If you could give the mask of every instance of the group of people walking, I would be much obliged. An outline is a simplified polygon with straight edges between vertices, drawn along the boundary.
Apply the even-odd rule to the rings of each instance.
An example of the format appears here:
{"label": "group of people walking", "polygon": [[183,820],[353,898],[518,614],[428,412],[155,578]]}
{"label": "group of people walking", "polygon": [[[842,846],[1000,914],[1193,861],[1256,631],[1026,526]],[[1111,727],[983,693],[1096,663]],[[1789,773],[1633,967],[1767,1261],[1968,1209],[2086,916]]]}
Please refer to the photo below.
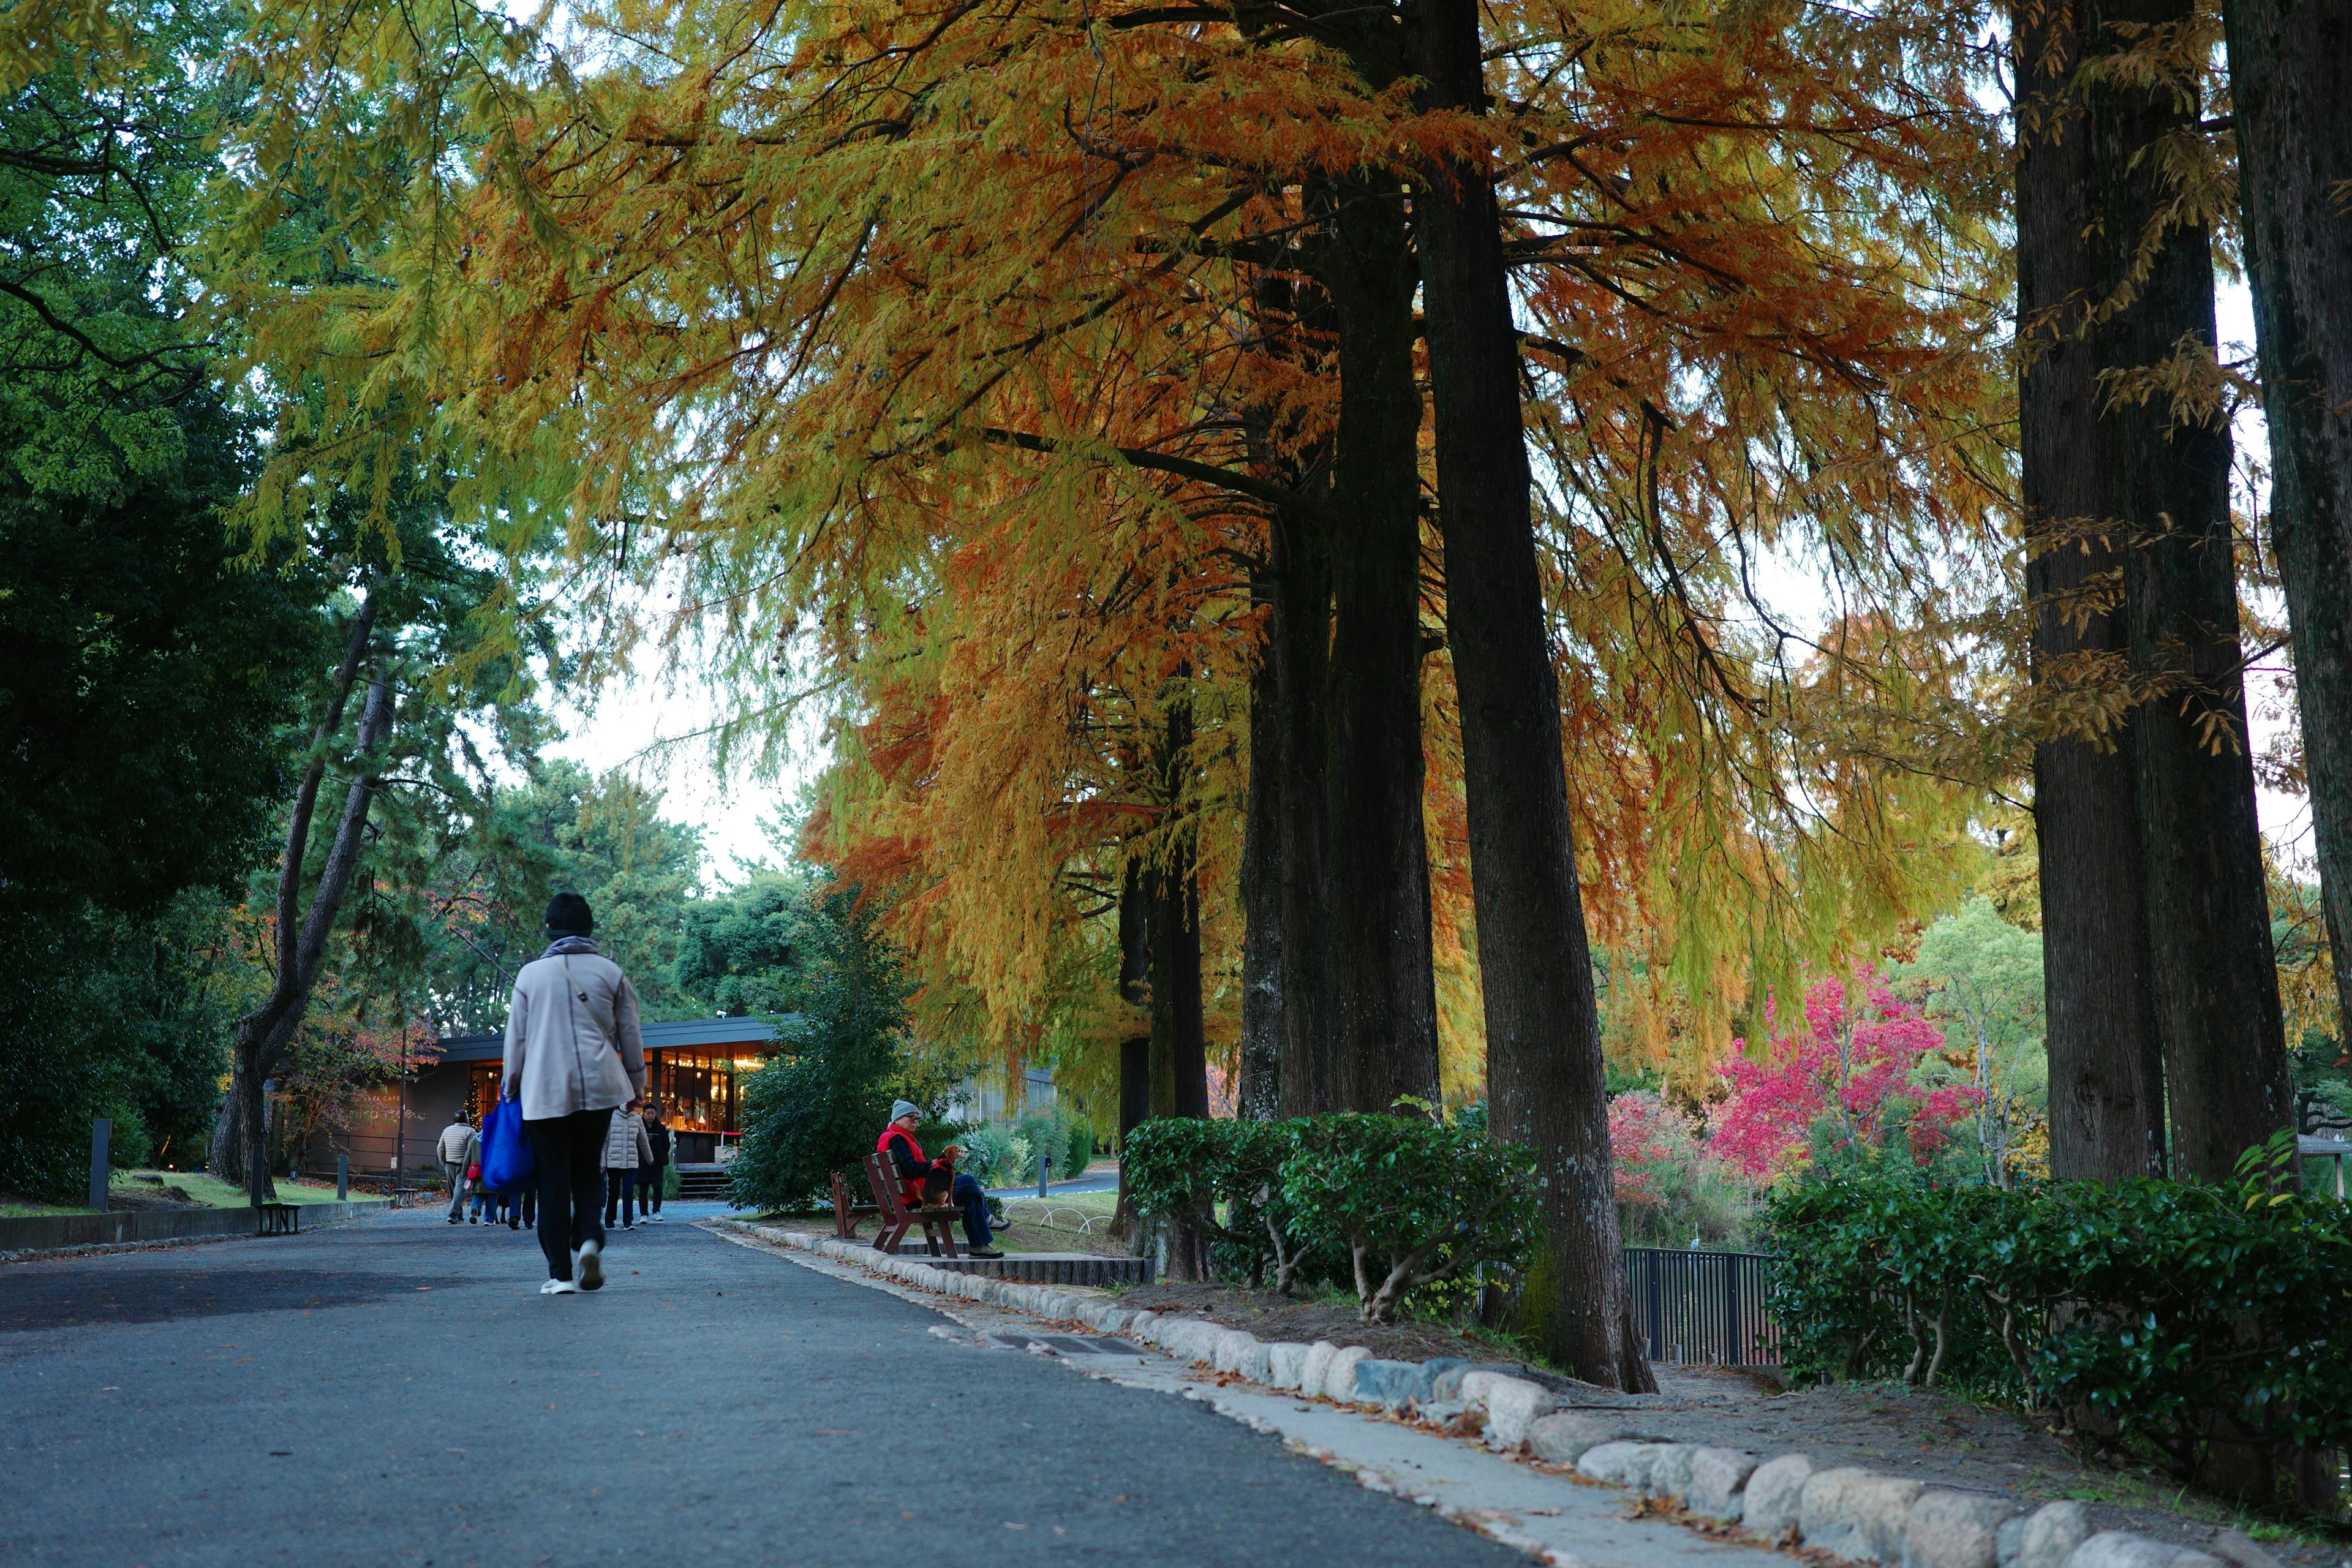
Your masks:
{"label": "group of people walking", "polygon": [[[613,1117],[603,1158],[604,1178],[603,1226],[632,1230],[640,1217],[650,1223],[666,1220],[661,1211],[672,1149],[672,1137],[656,1109],[641,1109],[634,1100]],[[436,1151],[450,1189],[447,1224],[504,1224],[510,1229],[536,1226],[537,1186],[531,1181],[503,1188],[490,1188],[483,1179],[479,1135],[471,1119],[462,1110],[441,1134]]]}

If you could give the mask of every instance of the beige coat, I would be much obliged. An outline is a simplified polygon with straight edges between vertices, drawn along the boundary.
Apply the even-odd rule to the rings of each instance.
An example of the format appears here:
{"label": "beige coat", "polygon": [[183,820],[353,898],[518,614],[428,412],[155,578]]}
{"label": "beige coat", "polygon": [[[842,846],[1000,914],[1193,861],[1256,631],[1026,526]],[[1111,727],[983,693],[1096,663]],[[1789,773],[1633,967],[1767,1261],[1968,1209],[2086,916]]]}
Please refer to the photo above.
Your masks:
{"label": "beige coat", "polygon": [[616,1108],[642,1095],[645,1075],[637,997],[630,982],[616,964],[596,953],[577,952],[561,956],[542,956],[522,966],[512,994],[504,1056],[504,1081],[520,1100],[525,1121],[553,1120],[581,1111]]}
{"label": "beige coat", "polygon": [[610,1124],[603,1163],[606,1170],[630,1170],[649,1167],[653,1164],[653,1151],[640,1114],[622,1110],[615,1112]]}

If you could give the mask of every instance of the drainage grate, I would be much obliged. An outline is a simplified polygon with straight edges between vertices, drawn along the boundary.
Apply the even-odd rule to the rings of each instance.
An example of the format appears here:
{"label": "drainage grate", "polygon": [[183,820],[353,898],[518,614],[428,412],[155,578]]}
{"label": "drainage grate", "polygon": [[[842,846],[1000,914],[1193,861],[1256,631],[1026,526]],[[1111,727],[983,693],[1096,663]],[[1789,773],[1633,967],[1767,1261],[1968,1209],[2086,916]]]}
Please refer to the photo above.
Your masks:
{"label": "drainage grate", "polygon": [[1018,1335],[992,1333],[982,1336],[985,1342],[998,1349],[1023,1350],[1032,1343],[1041,1343],[1064,1355],[1089,1356],[1105,1354],[1139,1355],[1142,1353],[1139,1347],[1123,1341],[1109,1337],[1088,1338],[1054,1334]]}

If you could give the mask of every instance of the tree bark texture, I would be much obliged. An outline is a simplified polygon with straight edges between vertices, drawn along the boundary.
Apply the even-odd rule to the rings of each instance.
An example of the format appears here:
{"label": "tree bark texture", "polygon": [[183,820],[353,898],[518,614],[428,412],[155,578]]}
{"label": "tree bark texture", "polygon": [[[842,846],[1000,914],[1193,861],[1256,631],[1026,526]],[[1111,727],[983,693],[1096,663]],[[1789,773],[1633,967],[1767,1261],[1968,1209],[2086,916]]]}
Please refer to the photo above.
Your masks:
{"label": "tree bark texture", "polygon": [[[1262,647],[1252,675],[1249,725],[1250,754],[1240,886],[1244,928],[1242,953],[1242,1015],[1236,1113],[1248,1120],[1270,1120],[1280,1112],[1284,1026],[1283,960],[1284,944],[1281,850],[1283,766],[1281,753],[1282,719],[1277,664],[1272,647]],[[1254,599],[1270,607],[1276,593],[1269,571],[1254,581]]]}
{"label": "tree bark texture", "polygon": [[[2092,165],[2088,133],[2069,81],[2082,57],[2077,13],[2059,0],[2028,0],[2015,10],[2012,34],[2021,96],[2017,205],[2019,311],[2026,355],[2020,381],[2021,500],[2028,542],[2027,591],[2032,609],[2032,663],[2036,682],[2063,681],[2070,664],[2104,655],[2121,660],[2129,647],[2119,599],[2126,546],[2106,524],[2094,347],[2080,335],[2091,302],[2105,291],[2092,242]],[[2058,1178],[2110,1181],[2163,1173],[2164,1117],[2161,1054],[2152,1005],[2134,726],[2131,717],[2104,737],[2062,736],[2036,745],[2033,773],[2043,929],[2052,1169]]]}
{"label": "tree bark texture", "polygon": [[[1120,956],[1119,985],[1122,1000],[1148,1016],[1150,1005],[1150,909],[1141,863],[1131,858],[1126,863],[1118,917]],[[1120,1043],[1118,1091],[1119,1100],[1118,1133],[1122,1141],[1150,1114],[1150,1035],[1148,1025],[1141,1032],[1129,1033]]]}
{"label": "tree bark texture", "polygon": [[[2136,675],[2163,683],[2135,716],[2135,745],[2148,913],[2151,991],[2163,1047],[2176,1173],[2205,1181],[2229,1178],[2241,1153],[2294,1119],[2246,723],[2229,491],[2231,440],[2224,418],[2178,412],[2161,392],[2145,395],[2112,384],[2099,425],[2109,514],[2133,536],[2124,566],[2125,611]],[[2121,280],[2150,221],[2169,195],[2152,148],[2197,112],[2167,90],[2108,84],[2090,95],[2088,126],[2104,273]],[[2216,339],[2212,260],[2207,232],[2186,226],[2172,229],[2128,304],[2095,325],[2090,338],[2101,370],[2126,374],[2163,364],[2187,339],[2211,350]],[[2117,27],[2185,26],[2190,0],[2104,0],[2087,9],[2103,40]]]}
{"label": "tree bark texture", "polygon": [[[1150,1000],[1150,910],[1141,862],[1130,857],[1124,865],[1122,892],[1118,912],[1118,933],[1120,953],[1119,988],[1122,1000],[1138,1010],[1145,1022],[1140,1032],[1131,1032],[1120,1040],[1118,1062],[1118,1134],[1123,1155],[1129,1135],[1150,1115],[1151,1063]],[[1133,1237],[1137,1219],[1126,1185],[1125,1163],[1123,1160],[1112,1225],[1115,1234]]]}
{"label": "tree bark texture", "polygon": [[[1489,1110],[1496,1131],[1536,1151],[1545,1238],[1521,1294],[1520,1323],[1552,1358],[1605,1386],[1654,1387],[1639,1342],[1632,1342],[1612,1165],[1601,1036],[1565,783],[1559,700],[1541,595],[1519,395],[1519,355],[1490,174],[1479,163],[1439,169],[1413,201],[1435,414],[1435,454],[1445,552],[1447,625],[1460,704],[1469,843],[1486,1033]],[[1476,0],[1423,0],[1416,30],[1421,73],[1436,105],[1478,111],[1485,110]]]}
{"label": "tree bark texture", "polygon": [[[1172,851],[1164,850],[1162,862],[1145,867],[1143,880],[1149,906],[1152,1014],[1150,1111],[1152,1116],[1208,1116],[1197,872],[1190,827],[1180,829]],[[1190,709],[1180,701],[1171,708],[1158,760],[1162,794],[1171,811],[1182,810],[1183,783],[1190,767],[1192,725]]]}
{"label": "tree bark texture", "polygon": [[268,1172],[265,1087],[301,1025],[332,929],[358,863],[366,821],[381,778],[368,768],[392,727],[393,701],[386,678],[379,671],[370,682],[352,753],[361,769],[352,783],[307,912],[299,902],[316,804],[325,776],[325,747],[341,728],[343,712],[369,649],[376,608],[372,594],[354,618],[343,662],[331,687],[328,709],[313,736],[312,753],[290,813],[276,901],[276,967],[272,988],[259,1005],[238,1020],[233,1035],[231,1086],[220,1110],[207,1157],[208,1172],[265,1197],[274,1193]]}
{"label": "tree bark texture", "polygon": [[2352,1021],[2352,204],[2345,197],[2352,176],[2352,0],[2226,0],[2223,5],[2246,245],[2272,461],[2269,537],[2287,601],[2314,836],[2342,1020]]}
{"label": "tree bark texture", "polygon": [[1331,988],[1325,865],[1330,816],[1327,775],[1331,622],[1331,567],[1320,520],[1295,508],[1284,508],[1269,522],[1275,592],[1270,634],[1278,716],[1276,764],[1280,770],[1277,882],[1280,926],[1286,938],[1280,944],[1281,1026],[1280,1110],[1286,1116],[1304,1116],[1334,1109],[1328,1015]]}
{"label": "tree bark texture", "polygon": [[1323,278],[1339,318],[1341,409],[1328,514],[1335,626],[1329,658],[1327,898],[1318,917],[1329,941],[1331,992],[1327,1020],[1335,1109],[1386,1112],[1401,1095],[1435,1101],[1440,1090],[1423,788],[1418,436],[1423,408],[1413,364],[1414,267],[1398,185],[1369,177],[1346,188],[1336,221],[1339,237]]}

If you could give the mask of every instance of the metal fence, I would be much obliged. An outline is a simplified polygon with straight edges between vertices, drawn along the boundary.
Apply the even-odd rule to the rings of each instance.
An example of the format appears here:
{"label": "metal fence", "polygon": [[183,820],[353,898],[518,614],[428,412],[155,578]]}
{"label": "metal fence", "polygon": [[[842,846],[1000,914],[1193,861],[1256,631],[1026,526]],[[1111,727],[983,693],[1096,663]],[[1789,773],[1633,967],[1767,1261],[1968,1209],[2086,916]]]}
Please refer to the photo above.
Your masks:
{"label": "metal fence", "polygon": [[1636,1324],[1646,1339],[1648,1359],[1673,1364],[1774,1365],[1780,1364],[1780,1326],[1765,1310],[1767,1255],[1629,1247],[1624,1249],[1629,1288]]}

